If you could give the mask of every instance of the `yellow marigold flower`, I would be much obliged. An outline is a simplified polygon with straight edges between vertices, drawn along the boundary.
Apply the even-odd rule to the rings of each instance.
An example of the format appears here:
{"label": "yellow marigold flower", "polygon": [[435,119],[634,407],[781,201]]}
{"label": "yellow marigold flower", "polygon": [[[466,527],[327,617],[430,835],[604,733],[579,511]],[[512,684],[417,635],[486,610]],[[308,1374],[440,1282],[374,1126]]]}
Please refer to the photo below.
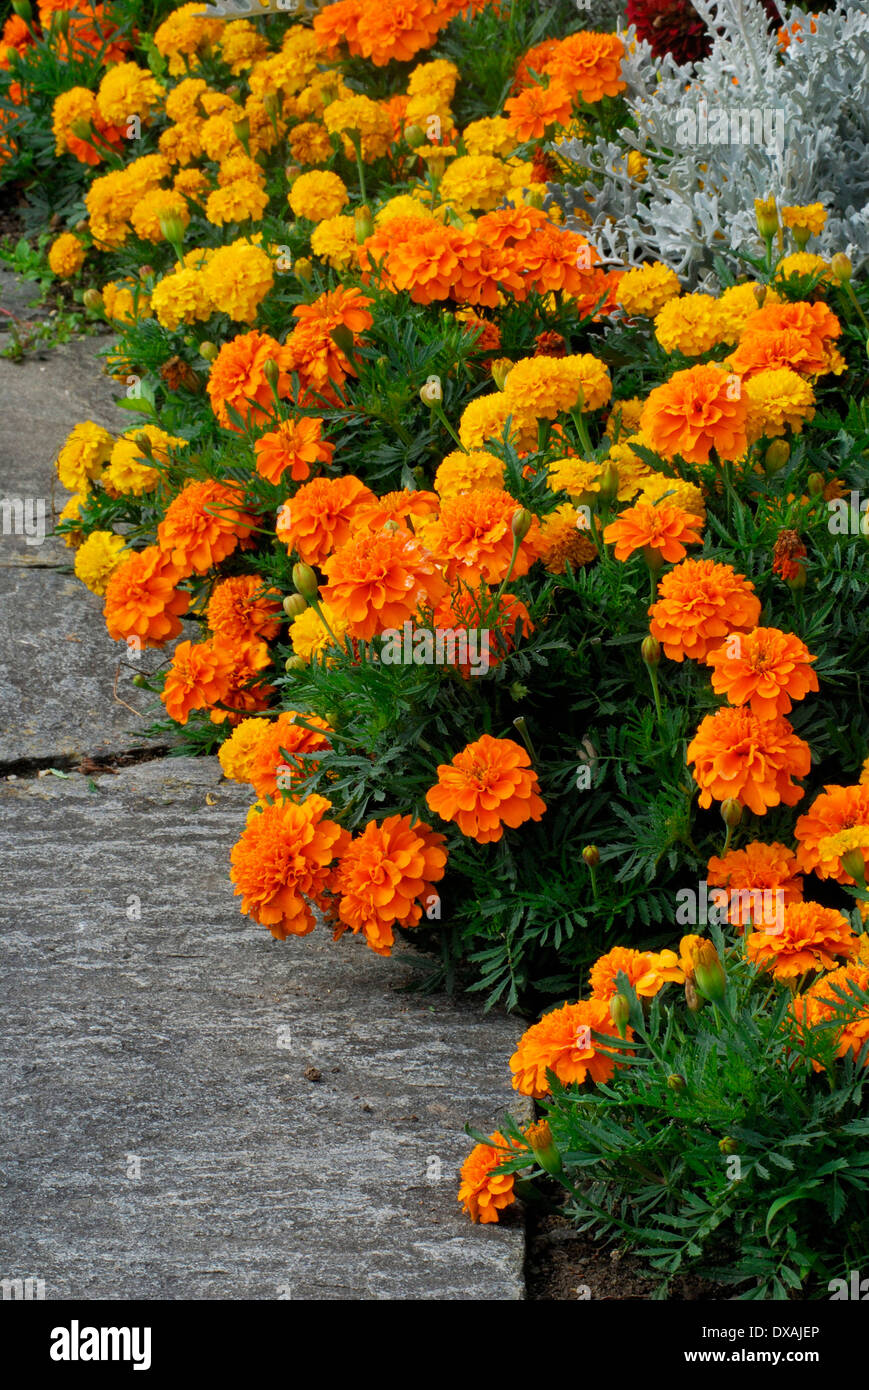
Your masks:
{"label": "yellow marigold flower", "polygon": [[248,179],[239,179],[224,187],[219,188],[210,194],[207,200],[205,211],[207,220],[214,225],[222,225],[230,223],[239,223],[249,220],[260,221],[268,204],[268,196],[258,183]]}
{"label": "yellow marigold flower", "polygon": [[188,200],[201,204],[204,200],[211,187],[209,179],[200,169],[181,169],[173,181],[173,188]]}
{"label": "yellow marigold flower", "polygon": [[573,499],[579,501],[589,501],[600,489],[600,476],[602,465],[595,462],[573,457],[567,457],[550,462],[547,469],[547,487],[554,492],[564,491]]}
{"label": "yellow marigold flower", "polygon": [[503,162],[494,156],[467,156],[457,157],[446,170],[440,182],[439,191],[440,198],[445,202],[453,203],[459,211],[474,209],[484,211],[493,210],[501,203],[511,185],[511,172]]}
{"label": "yellow marigold flower", "polygon": [[153,457],[156,461],[165,465],[170,461],[169,448],[187,448],[187,441],[179,437],[173,436],[156,426],[147,424],[129,429],[114,445],[109,463],[100,481],[111,495],[132,495],[139,496],[154,489],[160,478],[160,471],[146,462],[139,439],[143,434],[149,440]]}
{"label": "yellow marigold flower", "polygon": [[350,199],[346,186],[340,177],[330,171],[314,170],[300,175],[294,182],[288,195],[288,200],[295,216],[314,222],[319,222],[339,215]]}
{"label": "yellow marigold flower", "polygon": [[151,299],[154,313],[161,325],[173,332],[184,323],[208,320],[215,309],[205,286],[204,277],[197,271],[188,267],[182,267],[167,275],[153,290]]}
{"label": "yellow marigold flower", "polygon": [[633,434],[638,427],[644,403],[640,397],[634,397],[627,400],[613,401],[606,423],[606,434],[615,444]]}
{"label": "yellow marigold flower", "polygon": [[204,79],[191,77],[183,80],[166,95],[164,109],[169,120],[178,123],[195,118],[200,119],[204,109],[201,105],[201,99],[208,90],[208,85]]}
{"label": "yellow marigold flower", "polygon": [[705,519],[706,511],[702,489],[690,482],[677,478],[671,478],[659,473],[652,472],[640,479],[640,494],[642,498],[656,504],[664,499],[688,513],[701,519]]}
{"label": "yellow marigold flower", "polygon": [[805,231],[809,235],[819,235],[823,229],[827,218],[827,213],[822,203],[815,203],[810,205],[794,205],[781,208],[781,217],[783,225],[794,231]]}
{"label": "yellow marigold flower", "polygon": [[574,570],[597,559],[597,547],[582,522],[574,503],[568,502],[562,504],[542,519],[540,536],[541,556],[545,568],[552,574],[564,574],[569,564]]}
{"label": "yellow marigold flower", "polygon": [[218,750],[218,756],[225,778],[242,783],[250,783],[252,770],[259,747],[272,726],[270,720],[261,718],[248,718],[241,721]]}
{"label": "yellow marigold flower", "polygon": [[637,435],[622,443],[612,445],[605,461],[608,464],[615,466],[618,476],[617,501],[627,501],[633,499],[640,490],[645,480],[652,476],[652,470],[633,451],[630,446],[634,441],[646,444],[641,435]]}
{"label": "yellow marigold flower", "polygon": [[[80,520],[81,511],[88,501],[88,496],[86,492],[74,493],[61,511],[57,522],[60,523]],[[83,539],[83,533],[76,529],[64,534],[64,543],[69,548],[75,548],[81,544]]]}
{"label": "yellow marigold flower", "polygon": [[467,453],[456,450],[447,455],[438,467],[434,480],[434,489],[443,498],[452,497],[466,492],[504,487],[505,464],[494,455],[484,450],[473,450]]}
{"label": "yellow marigold flower", "polygon": [[573,409],[593,410],[608,402],[612,389],[608,368],[590,353],[561,357],[537,357],[522,359],[514,365],[505,382],[504,393],[513,412],[524,419],[555,419],[559,413]]}
{"label": "yellow marigold flower", "polygon": [[134,230],[141,239],[158,242],[166,239],[161,222],[168,217],[177,218],[185,229],[189,225],[190,215],[186,201],[183,196],[172,189],[157,188],[148,192],[136,203],[130,219]]}
{"label": "yellow marigold flower", "polygon": [[[315,610],[309,607],[294,619],[288,631],[295,655],[307,662],[327,652],[333,645],[332,639]],[[348,629],[348,620],[345,614],[339,613],[329,604],[322,604],[322,611],[332,632],[339,643],[343,641]]]}
{"label": "yellow marigold flower", "polygon": [[311,249],[314,254],[327,262],[333,269],[341,271],[357,263],[357,245],[355,233],[355,222],[352,216],[341,215],[325,219],[318,224],[311,236]]}
{"label": "yellow marigold flower", "polygon": [[434,214],[420,199],[409,194],[401,194],[389,199],[375,214],[374,219],[376,227],[387,224],[396,218],[417,218],[431,220],[436,220]]}
{"label": "yellow marigold flower", "polygon": [[325,163],[332,155],[332,145],[327,129],[322,123],[314,121],[306,121],[295,126],[290,132],[288,137],[293,159],[300,165],[315,165]]}
{"label": "yellow marigold flower", "polygon": [[[170,127],[162,132],[158,141],[159,150],[164,157],[174,165],[187,166],[202,155],[202,134],[204,122],[200,120],[190,119]],[[206,187],[211,186],[206,179]]]}
{"label": "yellow marigold flower", "polygon": [[799,251],[781,259],[776,268],[775,275],[776,281],[784,281],[792,277],[799,278],[820,275],[823,281],[831,282],[834,278],[830,269],[830,263],[824,257],[803,251]]}
{"label": "yellow marigold flower", "polygon": [[111,280],[102,289],[103,306],[107,317],[115,322],[130,325],[149,315],[151,304],[150,297],[140,282],[131,281],[123,286]]}
{"label": "yellow marigold flower", "polygon": [[101,597],[105,596],[108,582],[115,570],[123,563],[125,544],[124,538],[110,531],[100,531],[92,532],[77,550],[74,563],[75,574],[91,592]]}
{"label": "yellow marigold flower", "polygon": [[664,305],[655,317],[654,329],[657,340],[668,353],[678,351],[687,356],[698,356],[707,352],[721,340],[717,301],[708,294],[695,293],[672,299]]}
{"label": "yellow marigold flower", "polygon": [[680,294],[680,284],[675,272],[660,261],[628,271],[619,278],[616,288],[616,300],[627,314],[655,317],[667,303]]}
{"label": "yellow marigold flower", "polygon": [[146,121],[153,110],[161,104],[164,94],[163,89],[148,69],[141,68],[134,62],[116,64],[108,69],[102,79],[96,95],[96,104],[101,115],[107,123],[125,127],[133,114]]}
{"label": "yellow marigold flower", "polygon": [[253,66],[254,62],[266,56],[269,50],[267,41],[249,21],[241,19],[224,24],[219,43],[221,55],[235,76]]}
{"label": "yellow marigold flower", "polygon": [[209,44],[218,43],[223,26],[222,20],[204,17],[201,4],[194,0],[173,11],[154,33],[154,42],[160,55],[169,58],[169,71],[174,76],[185,74],[187,70],[185,59],[193,58]]}
{"label": "yellow marigold flower", "polygon": [[243,119],[243,109],[236,107],[229,113],[216,114],[203,121],[199,134],[203,151],[209,159],[219,163],[232,154],[244,153],[244,149],[234,127]]}
{"label": "yellow marigold flower", "polygon": [[532,447],[536,443],[537,435],[536,420],[519,416],[502,391],[490,395],[478,397],[468,403],[459,422],[459,436],[461,442],[467,450],[483,449],[486,442],[503,440],[507,419],[511,418],[509,435],[520,449]]}
{"label": "yellow marigold flower", "polygon": [[788,367],[762,370],[742,383],[742,390],[748,401],[747,430],[750,443],[763,436],[771,438],[784,435],[788,427],[796,433],[801,432],[804,423],[814,417],[814,391],[809,381]]}
{"label": "yellow marigold flower", "polygon": [[361,138],[361,152],[364,162],[370,162],[384,155],[392,141],[392,122],[386,110],[376,102],[361,94],[356,94],[328,103],[323,113],[323,119],[328,132],[344,135],[344,153],[351,159],[354,154],[354,148],[346,133],[350,131],[358,131]]}
{"label": "yellow marigold flower", "polygon": [[55,153],[59,155],[67,151],[67,137],[72,131],[73,126],[83,126],[91,123],[95,114],[96,104],[94,95],[88,88],[74,87],[56,97],[53,107],[52,118],[52,129],[56,139]]}
{"label": "yellow marigold flower", "polygon": [[71,233],[62,233],[52,244],[49,250],[48,257],[49,266],[54,274],[59,277],[65,279],[69,278],[79,270],[84,262],[86,255],[86,249],[82,241]]}
{"label": "yellow marigold flower", "polygon": [[274,268],[269,256],[259,246],[237,241],[225,247],[217,249],[201,273],[205,291],[209,299],[222,312],[226,312],[235,322],[252,323],[256,320],[258,306],[272,287],[274,279]]}
{"label": "yellow marigold flower", "polygon": [[516,147],[517,142],[508,122],[503,116],[483,118],[470,123],[463,131],[462,137],[467,153],[475,156],[485,155],[503,157],[511,154]]}
{"label": "yellow marigold flower", "polygon": [[631,150],[628,154],[626,164],[628,176],[635,182],[640,183],[644,182],[647,176],[649,159],[637,150]]}
{"label": "yellow marigold flower", "polygon": [[443,59],[437,59],[415,65],[410,75],[407,87],[407,96],[431,96],[449,104],[453,97],[460,74],[458,67],[450,61]]}
{"label": "yellow marigold flower", "polygon": [[73,493],[87,493],[90,489],[90,482],[98,479],[111,454],[115,441],[109,432],[94,422],[88,421],[76,425],[59,452],[56,465],[59,479],[63,486]]}

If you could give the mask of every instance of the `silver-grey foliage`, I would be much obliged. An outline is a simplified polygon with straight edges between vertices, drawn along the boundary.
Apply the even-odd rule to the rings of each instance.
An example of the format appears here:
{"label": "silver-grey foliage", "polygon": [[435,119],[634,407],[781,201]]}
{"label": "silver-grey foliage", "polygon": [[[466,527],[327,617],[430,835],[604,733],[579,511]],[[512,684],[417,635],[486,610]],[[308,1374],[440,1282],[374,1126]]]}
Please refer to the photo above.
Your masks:
{"label": "silver-grey foliage", "polygon": [[[756,254],[760,250],[753,201],[773,194],[784,205],[823,202],[829,214],[824,233],[807,248],[826,255],[844,249],[857,266],[869,260],[869,13],[855,0],[840,0],[836,9],[815,18],[817,33],[809,33],[809,17],[799,8],[785,13],[786,24],[799,20],[804,29],[783,54],[759,0],[693,0],[715,38],[709,56],[692,66],[654,58],[648,44],[637,40],[632,26],[622,33],[629,51],[623,63],[627,100],[638,129],[621,129],[619,143],[603,139],[562,141],[556,148],[590,175],[581,185],[550,185],[550,191],[570,215],[580,210],[592,218],[591,236],[605,255],[632,265],[648,258],[664,260],[690,284],[713,283],[712,257],[740,248]],[[651,157],[646,178],[641,184],[627,177],[625,146]],[[568,224],[584,231],[582,223],[569,218]]]}

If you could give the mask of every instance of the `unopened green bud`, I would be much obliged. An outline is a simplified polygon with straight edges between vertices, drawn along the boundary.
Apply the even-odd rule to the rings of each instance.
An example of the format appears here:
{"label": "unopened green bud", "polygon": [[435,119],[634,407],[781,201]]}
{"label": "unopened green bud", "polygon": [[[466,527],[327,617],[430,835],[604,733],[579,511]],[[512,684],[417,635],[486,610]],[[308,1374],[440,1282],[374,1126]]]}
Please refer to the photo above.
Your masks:
{"label": "unopened green bud", "polygon": [[678,1074],[672,1074],[667,1077],[667,1083],[668,1088],[674,1091],[681,1091],[685,1089],[686,1083],[685,1078]]}
{"label": "unopened green bud", "polygon": [[852,263],[847,255],[841,252],[837,252],[831,259],[830,266],[831,272],[840,283],[844,283],[850,281],[853,271]]}
{"label": "unopened green bud", "polygon": [[512,533],[517,543],[521,543],[527,535],[533,523],[533,515],[527,508],[519,508],[514,512],[511,523],[511,527]]}
{"label": "unopened green bud", "polygon": [[205,340],[199,346],[199,353],[207,362],[213,362],[217,357],[219,353],[219,349],[213,341]]}
{"label": "unopened green bud", "polygon": [[554,1142],[549,1123],[545,1120],[541,1120],[530,1125],[524,1132],[524,1136],[531,1148],[537,1162],[544,1170],[552,1175],[556,1175],[562,1171],[562,1162]]}
{"label": "unopened green bud", "polygon": [[293,566],[292,578],[298,592],[310,603],[317,600],[318,594],[318,582],[314,571],[309,565],[300,562]]}
{"label": "unopened green bud", "polygon": [[809,494],[816,498],[821,497],[824,491],[825,481],[824,476],[818,472],[813,472],[809,477],[807,483]]}
{"label": "unopened green bud", "polygon": [[739,825],[743,814],[743,806],[738,800],[731,798],[727,798],[721,804],[720,811],[723,821],[727,827],[732,829]]}
{"label": "unopened green bud", "polygon": [[864,889],[866,888],[866,864],[862,852],[857,848],[851,848],[840,856],[840,863],[843,870],[854,879],[858,886]]}
{"label": "unopened green bud", "polygon": [[642,657],[647,666],[653,667],[657,667],[660,662],[662,652],[661,645],[655,637],[650,634],[641,642],[641,651]]}
{"label": "unopened green bud", "polygon": [[94,311],[103,309],[103,301],[102,296],[98,290],[94,288],[89,288],[84,291],[82,299],[85,308]]}
{"label": "unopened green bud", "polygon": [[374,230],[374,224],[370,208],[365,203],[354,210],[354,233],[357,244],[363,244],[372,234]]}
{"label": "unopened green bud", "polygon": [[718,1146],[722,1154],[731,1155],[738,1152],[738,1143],[736,1139],[730,1136],[726,1136],[719,1141]]}
{"label": "unopened green bud", "polygon": [[426,139],[425,131],[418,125],[412,124],[405,128],[404,135],[405,140],[409,147],[413,149],[418,148],[424,144]]}
{"label": "unopened green bud", "polygon": [[308,606],[307,602],[301,592],[299,592],[286,596],[283,600],[283,607],[284,611],[288,617],[294,618],[304,612]]}
{"label": "unopened green bud", "polygon": [[279,381],[280,371],[278,363],[272,358],[268,358],[263,366],[263,374],[270,387],[276,389]]}
{"label": "unopened green bud", "polygon": [[626,1029],[630,1016],[630,1002],[626,996],[617,992],[610,1000],[609,1011],[611,1019],[618,1029],[619,1037],[626,1039]]}
{"label": "unopened green bud", "polygon": [[774,439],[767,448],[764,457],[764,468],[767,475],[771,476],[783,469],[789,461],[791,450],[789,443],[783,439]]}
{"label": "unopened green bud", "polygon": [[285,665],[285,671],[288,673],[295,670],[302,669],[306,664],[303,659],[298,655],[293,655],[286,660]]}
{"label": "unopened green bud", "polygon": [[591,868],[597,867],[600,862],[600,852],[596,845],[591,844],[585,846],[581,852],[581,856],[585,863]]}

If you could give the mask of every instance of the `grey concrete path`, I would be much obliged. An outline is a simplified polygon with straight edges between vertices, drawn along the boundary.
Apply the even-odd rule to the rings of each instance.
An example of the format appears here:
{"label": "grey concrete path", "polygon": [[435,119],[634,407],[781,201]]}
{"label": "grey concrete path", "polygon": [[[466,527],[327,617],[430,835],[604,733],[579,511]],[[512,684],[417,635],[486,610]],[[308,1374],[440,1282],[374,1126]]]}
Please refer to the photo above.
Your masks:
{"label": "grey concrete path", "polygon": [[[469,1147],[465,1122],[488,1130],[514,1101],[507,1063],[522,1022],[481,1013],[479,1002],[399,992],[419,968],[419,957],[407,948],[382,961],[355,938],[333,943],[325,930],[282,944],[239,914],[228,877],[228,856],[250,802],[246,790],[222,780],[217,761],[162,758],[98,775],[53,775],[61,757],[142,747],[141,724],[112,697],[119,648],[104,636],[100,602],[56,568],[13,553],[2,537],[0,644],[0,998],[0,1279],[43,1279],[46,1298],[512,1300],[523,1298],[524,1236],[518,1218],[495,1228],[471,1227],[456,1203],[457,1170]],[[77,418],[107,419],[110,402],[86,403],[94,348],[79,344],[67,370],[61,360],[0,365],[0,399],[35,423],[9,440],[0,481],[16,490],[49,488],[52,451]],[[123,697],[147,711],[147,693],[133,689]]]}

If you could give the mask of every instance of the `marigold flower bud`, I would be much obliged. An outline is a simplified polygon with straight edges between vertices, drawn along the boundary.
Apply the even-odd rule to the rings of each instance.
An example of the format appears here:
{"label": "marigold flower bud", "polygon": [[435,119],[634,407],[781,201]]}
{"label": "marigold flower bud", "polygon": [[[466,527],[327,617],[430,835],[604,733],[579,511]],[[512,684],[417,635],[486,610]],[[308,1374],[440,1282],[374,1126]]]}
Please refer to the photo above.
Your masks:
{"label": "marigold flower bud", "polygon": [[74,227],[75,232],[81,235],[87,233],[89,230],[89,219],[83,218],[76,223]]}
{"label": "marigold flower bud", "polygon": [[425,143],[426,138],[425,131],[418,124],[411,124],[405,128],[404,135],[405,140],[409,147],[413,149],[418,148]]}
{"label": "marigold flower bud", "polygon": [[850,281],[853,271],[852,263],[848,256],[842,252],[836,252],[831,259],[830,268],[832,273],[839,282],[842,283]]}
{"label": "marigold flower bud", "polygon": [[177,213],[162,213],[159,217],[159,225],[164,238],[174,246],[180,244],[184,237],[184,225]]}
{"label": "marigold flower bud", "polygon": [[153,450],[151,441],[148,435],[143,432],[139,432],[135,437],[135,442],[139,449],[142,455],[150,459],[153,459]]}
{"label": "marigold flower bud", "polygon": [[300,562],[293,566],[292,578],[298,592],[310,603],[317,600],[319,590],[315,573],[309,565]]}
{"label": "marigold flower bud", "polygon": [[795,564],[795,573],[785,581],[793,592],[798,592],[806,589],[807,577],[807,572],[804,565],[800,564]]}
{"label": "marigold flower bud", "polygon": [[250,134],[250,124],[249,119],[245,116],[240,120],[233,123],[233,129],[236,136],[243,145],[246,145],[249,140]]}
{"label": "marigold flower bud", "polygon": [[298,655],[293,655],[286,660],[285,665],[285,671],[288,673],[294,670],[302,669],[306,664],[302,657]]}
{"label": "marigold flower bud", "polygon": [[778,211],[775,198],[769,197],[765,199],[755,199],[755,210],[758,229],[764,239],[772,238],[778,232],[779,224]]}
{"label": "marigold flower bud", "polygon": [[278,363],[272,358],[266,360],[263,366],[263,374],[266,381],[273,389],[277,387],[280,371]]}
{"label": "marigold flower bud", "polygon": [[808,490],[811,496],[816,498],[821,497],[824,491],[825,484],[825,480],[822,474],[818,472],[813,472],[808,479]]}
{"label": "marigold flower bud", "polygon": [[32,16],[32,10],[28,0],[12,0],[12,8],[18,16],[26,20],[30,20]]}
{"label": "marigold flower bud", "polygon": [[147,688],[147,678],[142,674],[137,674],[132,677],[132,683],[135,688]]}
{"label": "marigold flower bud", "polygon": [[702,1006],[702,1002],[692,979],[686,979],[685,984],[685,996],[687,1008],[693,1013],[697,1013]]}
{"label": "marigold flower bud", "polygon": [[268,92],[262,96],[262,104],[265,111],[270,120],[274,121],[279,113],[280,107],[280,98],[277,92]]}
{"label": "marigold flower bud", "polygon": [[719,1142],[718,1147],[722,1153],[730,1155],[735,1154],[738,1150],[738,1143],[736,1139],[730,1136],[725,1136]]}
{"label": "marigold flower bud", "polygon": [[630,1002],[626,996],[617,992],[610,1001],[609,1010],[611,1019],[618,1029],[619,1035],[623,1040],[626,1036],[626,1026],[630,1017]]}
{"label": "marigold flower bud", "polygon": [[498,390],[503,391],[508,376],[514,365],[510,359],[504,358],[492,359],[490,369],[492,378]]}
{"label": "marigold flower bud", "polygon": [[862,888],[866,888],[866,865],[863,854],[858,848],[852,848],[841,855],[840,862],[842,869],[854,879],[858,886]]}
{"label": "marigold flower bud", "polygon": [[283,608],[287,616],[292,618],[298,616],[307,609],[308,605],[301,592],[298,592],[287,596],[283,600]]}
{"label": "marigold flower bud", "polygon": [[726,975],[714,944],[706,939],[692,945],[691,955],[694,966],[694,982],[699,993],[711,1001],[720,1002],[724,997],[726,989]]}
{"label": "marigold flower bud", "polygon": [[743,814],[743,805],[737,800],[732,798],[728,798],[721,803],[720,812],[725,825],[729,828],[732,829],[739,825]]}
{"label": "marigold flower bud", "polygon": [[641,654],[644,662],[651,667],[657,667],[660,662],[662,650],[659,641],[650,634],[643,639],[641,646]]}
{"label": "marigold flower bud", "polygon": [[606,502],[612,502],[617,498],[619,486],[619,475],[617,466],[611,462],[607,462],[601,472],[599,482],[599,496]]}
{"label": "marigold flower bud", "polygon": [[790,443],[783,439],[776,439],[771,442],[767,448],[764,457],[764,468],[767,475],[771,476],[780,471],[785,467],[790,457],[791,451]]}
{"label": "marigold flower bud", "polygon": [[680,1091],[684,1089],[686,1085],[685,1078],[678,1074],[670,1074],[667,1079],[667,1083],[668,1088],[674,1091]]}
{"label": "marigold flower bud", "polygon": [[519,508],[514,513],[512,518],[511,527],[513,535],[517,543],[521,543],[527,535],[531,527],[534,518],[531,512],[525,508]]}
{"label": "marigold flower bud", "polygon": [[310,283],[313,278],[313,266],[311,260],[306,257],[301,257],[296,260],[294,267],[295,274],[299,280],[305,283]]}
{"label": "marigold flower bud", "polygon": [[92,310],[98,310],[103,308],[103,301],[102,296],[99,291],[94,288],[85,289],[82,299],[85,308]]}
{"label": "marigold flower bud", "polygon": [[441,382],[439,377],[435,375],[430,375],[427,380],[424,386],[420,388],[420,397],[424,404],[431,406],[441,403],[443,395]]}
{"label": "marigold flower bud", "polygon": [[356,243],[362,245],[372,234],[375,229],[370,207],[364,204],[354,210],[354,230]]}
{"label": "marigold flower bud", "polygon": [[207,362],[213,362],[218,355],[219,349],[213,341],[209,340],[204,340],[199,346],[199,353]]}
{"label": "marigold flower bud", "polygon": [[345,324],[341,323],[331,330],[330,335],[332,340],[347,357],[352,353],[354,345],[354,340],[352,331]]}
{"label": "marigold flower bud", "polygon": [[759,309],[764,306],[767,295],[767,286],[759,284],[755,284],[753,288],[754,295]]}
{"label": "marigold flower bud", "polygon": [[556,1175],[562,1171],[562,1165],[561,1158],[555,1145],[549,1123],[545,1119],[531,1124],[524,1132],[524,1136],[531,1148],[537,1162],[544,1170],[552,1175]]}
{"label": "marigold flower bud", "polygon": [[587,865],[592,868],[597,866],[600,862],[600,852],[596,845],[591,844],[584,847],[581,852],[581,856]]}

